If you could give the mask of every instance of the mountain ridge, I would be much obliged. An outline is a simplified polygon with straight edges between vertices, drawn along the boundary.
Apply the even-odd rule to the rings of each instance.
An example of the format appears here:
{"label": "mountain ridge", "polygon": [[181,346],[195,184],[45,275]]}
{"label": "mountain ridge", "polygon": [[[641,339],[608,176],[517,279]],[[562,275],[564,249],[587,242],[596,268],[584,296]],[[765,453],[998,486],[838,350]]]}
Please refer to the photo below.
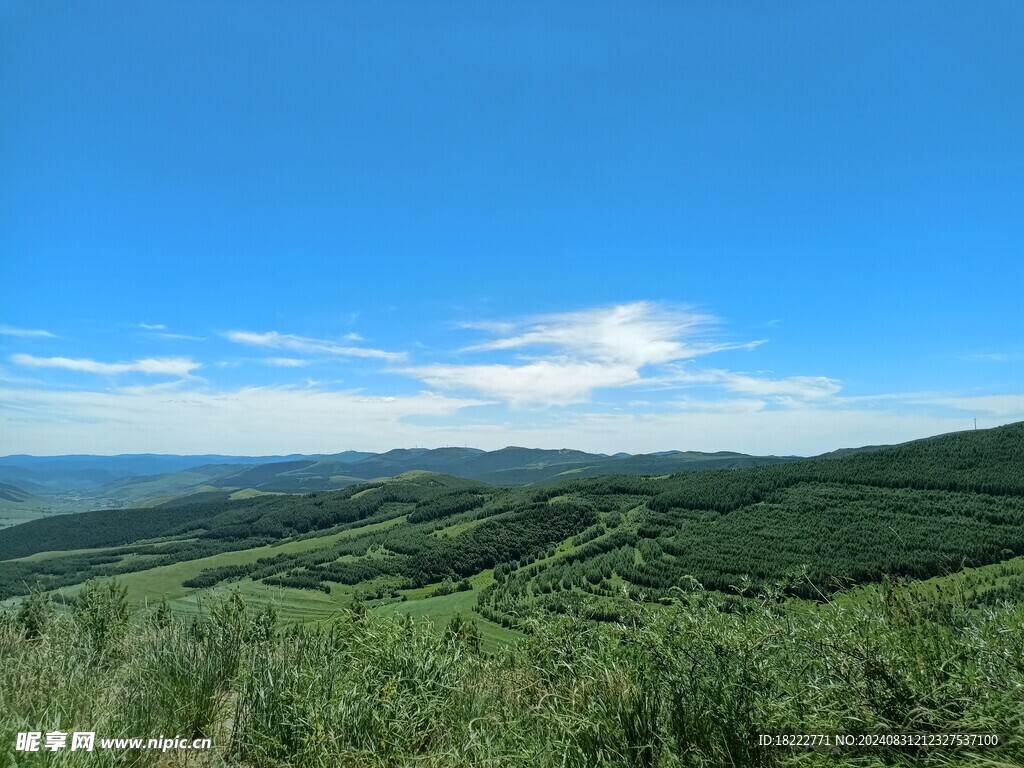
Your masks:
{"label": "mountain ridge", "polygon": [[[873,445],[838,449],[811,457],[789,456],[760,456],[731,451],[666,450],[645,454],[619,452],[611,455],[566,448],[546,449],[511,445],[492,451],[455,446],[432,448],[396,448],[379,453],[351,450],[336,453],[251,456],[213,454],[147,454],[34,456],[21,453],[0,457],[0,482],[17,489],[0,494],[0,527],[25,521],[34,515],[84,511],[91,509],[163,505],[184,497],[198,497],[207,492],[251,492],[300,493],[329,490],[413,471],[438,472],[500,486],[534,485],[567,478],[591,477],[605,474],[666,475],[677,472],[743,468],[809,459],[820,460],[875,451],[895,446]],[[904,445],[945,437],[939,434],[896,445]]]}

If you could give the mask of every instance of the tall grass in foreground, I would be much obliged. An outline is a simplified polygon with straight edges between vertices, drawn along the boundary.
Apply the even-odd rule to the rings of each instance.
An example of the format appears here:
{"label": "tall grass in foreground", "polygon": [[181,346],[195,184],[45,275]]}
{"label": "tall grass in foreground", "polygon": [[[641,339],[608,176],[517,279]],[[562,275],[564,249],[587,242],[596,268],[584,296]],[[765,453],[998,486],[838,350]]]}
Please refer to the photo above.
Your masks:
{"label": "tall grass in foreground", "polygon": [[[353,612],[322,626],[278,626],[270,612],[253,613],[237,594],[207,607],[202,618],[184,621],[162,610],[131,618],[116,586],[91,584],[68,615],[53,615],[40,595],[18,615],[0,619],[0,765],[476,766],[570,767],[617,766],[1024,765],[1024,611],[1019,605],[972,610],[956,595],[924,594],[887,585],[854,607],[792,608],[770,599],[744,602],[740,610],[723,611],[718,597],[701,591],[682,595],[677,605],[651,611],[629,626],[600,625],[573,619],[539,621],[520,646],[485,655],[471,624],[458,618],[442,632],[409,620],[384,620]],[[988,750],[834,749],[800,750],[757,746],[759,733],[999,733],[1002,745]],[[94,730],[105,736],[208,736],[215,742],[213,752],[15,753],[17,731]]]}

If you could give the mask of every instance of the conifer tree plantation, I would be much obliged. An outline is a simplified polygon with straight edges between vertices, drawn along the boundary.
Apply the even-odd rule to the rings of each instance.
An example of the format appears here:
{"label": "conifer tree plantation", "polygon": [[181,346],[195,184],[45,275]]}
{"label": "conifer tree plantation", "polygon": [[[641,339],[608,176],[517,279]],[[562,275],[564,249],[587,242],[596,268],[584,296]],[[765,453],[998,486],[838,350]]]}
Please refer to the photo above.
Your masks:
{"label": "conifer tree plantation", "polygon": [[462,766],[553,766],[1016,765],[1024,755],[1024,423],[807,461],[660,476],[599,476],[510,489],[423,471],[331,491],[182,501],[148,509],[109,510],[41,519],[0,531],[0,589],[6,605],[0,617],[0,743],[9,751],[20,732],[90,730],[111,736],[158,735],[211,739],[210,751],[171,754],[113,749],[90,752],[8,752],[15,765]]}

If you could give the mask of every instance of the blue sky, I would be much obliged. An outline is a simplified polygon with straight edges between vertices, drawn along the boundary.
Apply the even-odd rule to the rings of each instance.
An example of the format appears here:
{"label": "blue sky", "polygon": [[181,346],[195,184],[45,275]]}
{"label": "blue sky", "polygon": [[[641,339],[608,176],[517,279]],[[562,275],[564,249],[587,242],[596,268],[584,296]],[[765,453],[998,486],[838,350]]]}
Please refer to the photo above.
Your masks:
{"label": "blue sky", "polygon": [[0,6],[0,417],[0,454],[160,452],[287,453],[439,445],[569,447],[610,452],[686,449],[806,454],[1024,419],[1024,266],[1024,7],[1019,3],[330,3],[87,3],[11,0]]}

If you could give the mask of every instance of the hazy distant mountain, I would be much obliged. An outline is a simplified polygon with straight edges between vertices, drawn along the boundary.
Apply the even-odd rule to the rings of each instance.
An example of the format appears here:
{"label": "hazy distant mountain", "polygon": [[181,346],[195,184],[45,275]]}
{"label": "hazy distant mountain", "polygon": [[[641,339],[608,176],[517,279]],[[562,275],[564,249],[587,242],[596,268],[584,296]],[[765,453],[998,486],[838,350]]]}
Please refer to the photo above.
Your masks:
{"label": "hazy distant mountain", "polygon": [[377,454],[370,452],[363,452],[351,450],[336,454],[330,454],[327,458],[347,463],[351,463],[376,456]]}
{"label": "hazy distant mountain", "polygon": [[[0,458],[0,506],[15,504],[20,515],[29,514],[33,508],[50,513],[164,504],[191,495],[248,491],[295,493],[335,489],[376,478],[391,477],[415,470],[436,472],[506,486],[530,485],[565,478],[610,474],[665,475],[683,471],[744,467],[790,461],[795,457],[753,456],[732,452],[711,453],[674,451],[635,455],[620,452],[612,456],[568,449],[552,450],[511,446],[493,451],[463,447],[395,449],[382,453],[347,451],[335,454],[248,457],[216,455],[139,455],[99,456],[79,455],[40,457],[21,455]],[[11,516],[0,524],[11,524],[16,520]]]}
{"label": "hazy distant mountain", "polygon": [[[26,488],[27,481],[54,492],[97,489],[107,484],[128,477],[148,476],[178,472],[197,467],[216,464],[230,464],[251,465],[280,462],[295,458],[306,458],[295,455],[254,457],[246,456],[202,455],[128,454],[113,456],[87,455],[40,456],[16,455],[0,457],[0,481],[14,483]],[[372,455],[349,452],[357,457]]]}
{"label": "hazy distant mountain", "polygon": [[336,461],[329,457],[265,464],[224,474],[209,482],[216,488],[252,488],[264,491],[291,492],[338,488],[363,480],[393,476],[416,470],[437,472],[507,486],[532,484],[573,475],[590,476],[601,474],[669,474],[681,471],[741,467],[790,461],[793,457],[759,457],[730,452],[708,453],[678,451],[661,454],[639,455],[619,454],[612,456],[565,449],[553,450],[508,447],[490,452],[467,448],[397,449],[349,463]]}
{"label": "hazy distant mountain", "polygon": [[32,494],[15,485],[7,483],[0,482],[0,499],[8,501],[17,502],[25,501],[31,498]]}

